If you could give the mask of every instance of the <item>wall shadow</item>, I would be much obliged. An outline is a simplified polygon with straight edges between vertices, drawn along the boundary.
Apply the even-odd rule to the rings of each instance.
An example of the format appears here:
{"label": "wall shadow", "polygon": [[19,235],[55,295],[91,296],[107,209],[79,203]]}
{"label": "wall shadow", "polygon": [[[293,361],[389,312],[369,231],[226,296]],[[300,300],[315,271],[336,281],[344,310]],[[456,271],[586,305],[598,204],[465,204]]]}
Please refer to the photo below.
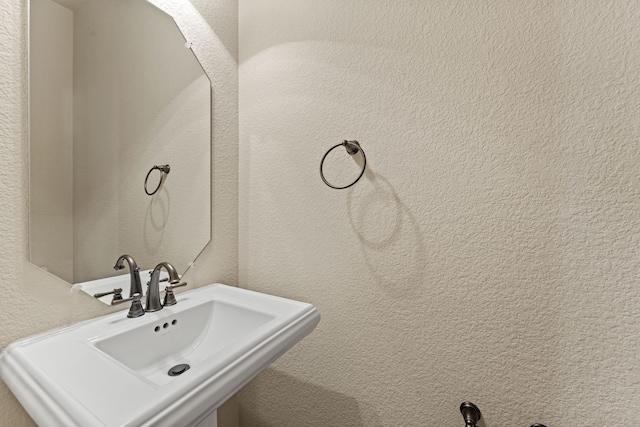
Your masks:
{"label": "wall shadow", "polygon": [[145,215],[143,226],[143,241],[145,249],[148,253],[157,254],[162,244],[165,232],[165,227],[168,221],[171,207],[170,195],[168,191],[163,185],[159,191],[149,201]]}
{"label": "wall shadow", "polygon": [[425,269],[425,246],[423,234],[418,222],[408,207],[402,202],[395,189],[387,179],[372,171],[368,165],[364,177],[347,194],[347,212],[350,224],[360,243],[360,248],[369,271],[383,290],[390,290],[393,295],[413,298],[423,294]]}
{"label": "wall shadow", "polygon": [[[239,393],[240,409],[240,427],[382,427],[374,408],[364,408],[352,397],[302,380],[269,367],[253,380]],[[363,420],[361,414],[367,412],[367,421]]]}

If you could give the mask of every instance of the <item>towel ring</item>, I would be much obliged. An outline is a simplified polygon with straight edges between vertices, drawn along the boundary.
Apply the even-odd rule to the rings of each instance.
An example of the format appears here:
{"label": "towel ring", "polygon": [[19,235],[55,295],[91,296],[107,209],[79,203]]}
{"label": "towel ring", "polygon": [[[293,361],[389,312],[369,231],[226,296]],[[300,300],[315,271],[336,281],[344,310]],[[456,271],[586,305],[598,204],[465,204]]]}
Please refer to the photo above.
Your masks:
{"label": "towel ring", "polygon": [[[151,196],[155,194],[159,190],[167,175],[170,171],[170,167],[167,163],[167,165],[155,165],[150,169],[145,178],[144,187],[146,194]],[[150,193],[147,186],[148,179],[153,170],[157,170],[156,169],[160,171],[160,179],[158,183],[156,188]]]}
{"label": "towel ring", "polygon": [[[350,141],[344,140],[343,142],[336,145],[330,148],[324,155],[321,161],[320,168],[320,174],[323,181],[326,185],[334,189],[345,189],[350,187],[357,183],[363,175],[366,169],[366,156],[364,151],[356,140]],[[329,183],[324,176],[323,167],[324,162],[329,153],[339,146],[344,146],[348,154],[352,155],[352,156],[360,152],[362,153],[363,161],[364,161],[361,172],[357,178],[351,183],[345,186],[335,186]]]}

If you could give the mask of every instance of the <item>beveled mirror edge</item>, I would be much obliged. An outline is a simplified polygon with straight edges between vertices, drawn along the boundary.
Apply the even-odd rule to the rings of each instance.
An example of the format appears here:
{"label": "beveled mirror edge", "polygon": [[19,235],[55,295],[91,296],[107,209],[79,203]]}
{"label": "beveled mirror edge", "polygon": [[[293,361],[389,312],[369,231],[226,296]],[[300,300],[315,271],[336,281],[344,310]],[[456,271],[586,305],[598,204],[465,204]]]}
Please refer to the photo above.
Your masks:
{"label": "beveled mirror edge", "polygon": [[210,137],[209,146],[209,196],[209,239],[200,251],[196,255],[181,274],[183,276],[196,265],[198,259],[210,244],[213,238],[213,211],[212,207],[213,203],[213,110],[213,84],[210,76],[202,62],[192,47],[193,45],[173,15],[167,11],[155,4],[150,0],[143,0],[168,16],[172,21],[185,41],[185,47],[191,51],[193,56],[198,63],[209,82],[209,106],[210,110],[209,125],[209,133]]}

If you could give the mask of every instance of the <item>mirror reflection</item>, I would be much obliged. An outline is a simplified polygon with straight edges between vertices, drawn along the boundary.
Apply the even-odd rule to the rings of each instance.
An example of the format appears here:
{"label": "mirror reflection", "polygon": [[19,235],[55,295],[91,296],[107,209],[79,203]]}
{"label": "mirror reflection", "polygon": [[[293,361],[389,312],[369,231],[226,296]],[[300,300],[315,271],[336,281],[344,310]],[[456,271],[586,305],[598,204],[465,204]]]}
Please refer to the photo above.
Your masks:
{"label": "mirror reflection", "polygon": [[[127,273],[112,268],[119,255],[128,254],[134,257],[141,270],[151,269],[160,261],[170,261],[182,275],[210,240],[211,84],[172,18],[144,0],[30,0],[29,84],[30,172],[29,233],[30,262],[71,283],[83,282]],[[145,191],[145,177],[149,174],[147,188],[151,191],[159,185],[158,191],[150,196]],[[170,166],[165,175],[158,166]]]}

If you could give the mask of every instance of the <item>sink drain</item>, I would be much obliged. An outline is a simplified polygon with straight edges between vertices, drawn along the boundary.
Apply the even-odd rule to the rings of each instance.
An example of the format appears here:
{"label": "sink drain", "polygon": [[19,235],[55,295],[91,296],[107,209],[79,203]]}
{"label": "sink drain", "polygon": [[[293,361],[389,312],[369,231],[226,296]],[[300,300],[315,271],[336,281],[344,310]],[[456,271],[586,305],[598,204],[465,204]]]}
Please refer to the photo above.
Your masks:
{"label": "sink drain", "polygon": [[187,364],[179,364],[169,369],[168,374],[170,376],[176,376],[180,375],[188,370],[191,367]]}

